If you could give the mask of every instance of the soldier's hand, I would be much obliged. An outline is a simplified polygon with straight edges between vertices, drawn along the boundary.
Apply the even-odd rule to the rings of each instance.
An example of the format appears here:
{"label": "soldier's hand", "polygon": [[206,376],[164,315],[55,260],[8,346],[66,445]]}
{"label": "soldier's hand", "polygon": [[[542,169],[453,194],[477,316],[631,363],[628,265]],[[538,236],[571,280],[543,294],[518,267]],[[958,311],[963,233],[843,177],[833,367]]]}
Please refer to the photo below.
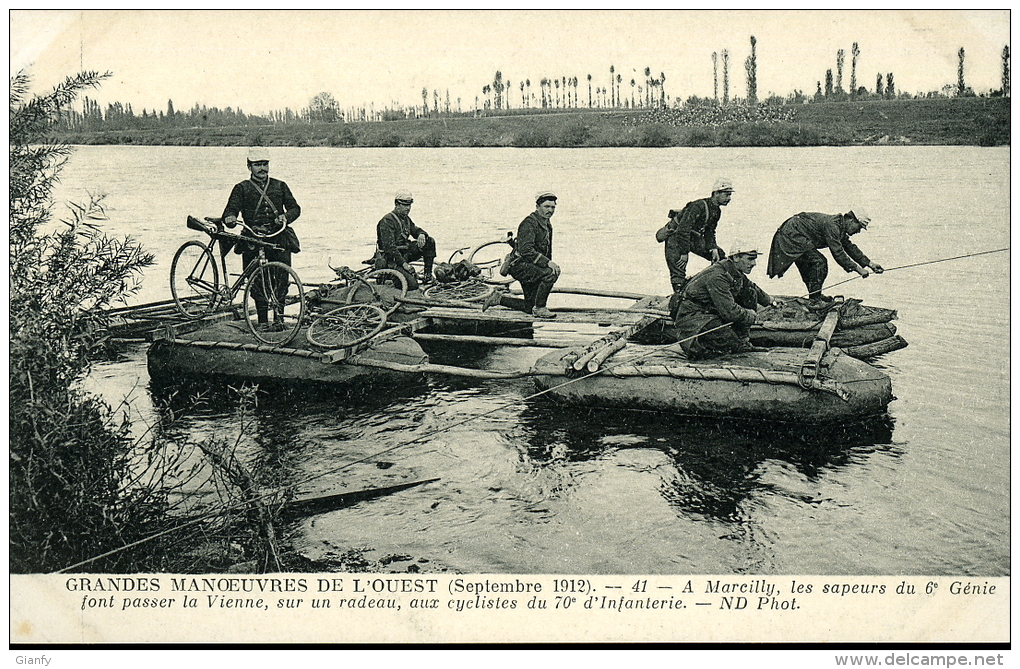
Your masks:
{"label": "soldier's hand", "polygon": [[860,267],[857,271],[859,275],[863,278],[867,278],[871,274],[871,270],[867,267]]}
{"label": "soldier's hand", "polygon": [[426,235],[423,233],[418,236],[417,240],[417,244],[419,248],[423,248],[425,246],[427,239]]}
{"label": "soldier's hand", "polygon": [[231,228],[236,227],[237,223],[237,217],[232,215],[224,218],[223,221],[226,226]]}
{"label": "soldier's hand", "polygon": [[548,261],[548,268],[552,270],[557,277],[560,275],[561,270],[559,266],[552,261]]}
{"label": "soldier's hand", "polygon": [[878,274],[882,274],[885,271],[883,267],[877,263],[872,262],[870,266],[873,271]]}
{"label": "soldier's hand", "polygon": [[281,214],[276,217],[276,222],[281,226],[283,226],[287,224],[287,218],[285,214]]}

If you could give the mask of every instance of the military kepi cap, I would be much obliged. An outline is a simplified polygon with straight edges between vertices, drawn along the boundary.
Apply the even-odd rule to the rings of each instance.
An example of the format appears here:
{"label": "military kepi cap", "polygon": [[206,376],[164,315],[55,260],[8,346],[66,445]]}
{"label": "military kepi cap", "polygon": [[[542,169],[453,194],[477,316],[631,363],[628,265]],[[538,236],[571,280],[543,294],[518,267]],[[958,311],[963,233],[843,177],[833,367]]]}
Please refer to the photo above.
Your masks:
{"label": "military kepi cap", "polygon": [[536,194],[536,203],[541,204],[546,201],[557,201],[557,196],[553,192],[549,191],[544,191]]}
{"label": "military kepi cap", "polygon": [[402,190],[395,193],[394,199],[395,203],[405,205],[409,205],[413,203],[413,198],[411,192],[406,190]]}
{"label": "military kepi cap", "polygon": [[759,252],[756,245],[745,241],[737,241],[732,244],[730,248],[729,255],[731,258],[738,255],[749,255],[755,257],[759,256]]}
{"label": "military kepi cap", "polygon": [[731,179],[722,178],[718,178],[714,183],[712,192],[718,192],[722,191],[727,192],[732,192],[734,191]]}
{"label": "military kepi cap", "polygon": [[856,207],[848,213],[861,224],[862,228],[866,229],[868,225],[872,220],[870,216],[863,208]]}
{"label": "military kepi cap", "polygon": [[268,150],[263,147],[252,147],[248,150],[247,161],[252,163],[259,162],[268,162],[270,159]]}

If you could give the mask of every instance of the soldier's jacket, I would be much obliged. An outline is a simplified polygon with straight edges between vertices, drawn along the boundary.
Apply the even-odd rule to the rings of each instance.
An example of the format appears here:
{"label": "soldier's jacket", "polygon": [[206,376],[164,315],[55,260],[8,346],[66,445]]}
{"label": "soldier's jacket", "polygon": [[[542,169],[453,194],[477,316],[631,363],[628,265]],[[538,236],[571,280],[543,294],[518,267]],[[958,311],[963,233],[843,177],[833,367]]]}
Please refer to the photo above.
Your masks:
{"label": "soldier's jacket", "polygon": [[675,321],[678,338],[682,339],[701,333],[708,324],[716,320],[743,328],[749,328],[756,319],[755,304],[765,306],[770,304],[770,296],[754,283],[733,264],[732,259],[725,259],[711,265],[693,277],[685,286]]}
{"label": "soldier's jacket", "polygon": [[856,271],[858,266],[863,267],[870,265],[871,261],[849,238],[847,231],[847,217],[841,214],[831,215],[809,212],[802,212],[792,217],[783,223],[774,235],[769,255],[767,272],[769,277],[782,276],[794,261],[809,250],[828,248],[834,260],[848,272]]}

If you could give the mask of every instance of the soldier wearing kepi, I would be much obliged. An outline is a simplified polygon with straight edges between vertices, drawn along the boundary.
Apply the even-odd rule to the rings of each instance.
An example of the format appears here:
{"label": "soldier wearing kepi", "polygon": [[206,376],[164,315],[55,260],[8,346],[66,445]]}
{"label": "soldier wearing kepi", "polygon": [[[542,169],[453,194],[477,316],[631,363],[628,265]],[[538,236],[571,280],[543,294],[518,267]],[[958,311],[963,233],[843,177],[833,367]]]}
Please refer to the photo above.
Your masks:
{"label": "soldier wearing kepi", "polygon": [[721,216],[721,207],[728,205],[731,200],[733,191],[732,182],[728,179],[718,179],[715,183],[710,197],[689,202],[680,210],[669,210],[669,223],[657,235],[657,240],[665,242],[665,258],[674,292],[680,291],[687,280],[686,272],[689,256],[692,252],[712,262],[725,258],[726,254],[716,243],[716,229]]}
{"label": "soldier wearing kepi", "polygon": [[737,244],[732,247],[729,257],[713,264],[693,277],[683,289],[674,324],[674,333],[689,359],[696,360],[727,353],[739,353],[768,350],[752,346],[749,340],[750,326],[756,322],[758,306],[775,306],[780,303],[747,278],[757,261],[758,251],[753,245]]}
{"label": "soldier wearing kepi", "polygon": [[[251,174],[250,178],[234,186],[222,215],[224,224],[231,228],[237,225],[238,215],[242,217],[245,227],[241,236],[274,235],[267,240],[281,248],[265,250],[267,260],[291,265],[292,254],[300,251],[300,243],[291,225],[300,215],[301,209],[286,182],[269,177],[269,153],[265,148],[253,147],[248,151],[247,164]],[[267,327],[269,318],[269,302],[259,285],[254,285],[253,294],[259,323]],[[235,253],[241,254],[245,268],[258,255],[257,247],[240,241],[234,247]],[[278,304],[284,304],[289,286],[289,276],[282,272],[276,282]],[[283,313],[273,313],[274,325],[281,325]],[[278,232],[283,225],[288,226],[284,231]]]}
{"label": "soldier wearing kepi", "polygon": [[536,210],[527,216],[519,225],[514,249],[509,260],[509,274],[521,284],[525,299],[507,297],[503,291],[497,290],[488,297],[482,307],[483,311],[496,304],[530,314],[541,319],[551,319],[557,316],[547,308],[547,299],[560,274],[560,268],[552,259],[552,246],[553,230],[550,220],[557,206],[557,196],[551,192],[541,192],[536,197]]}
{"label": "soldier wearing kepi", "polygon": [[410,263],[419,259],[423,259],[424,265],[422,283],[431,283],[434,263],[436,255],[436,241],[424,231],[413,223],[409,215],[413,202],[412,194],[407,191],[400,191],[395,194],[393,211],[384,216],[377,224],[377,253],[375,261],[376,269],[393,269],[402,273],[407,281],[409,290],[417,289],[419,285],[416,275]]}
{"label": "soldier wearing kepi", "polygon": [[799,213],[783,223],[774,235],[769,255],[767,273],[770,278],[782,277],[792,263],[796,265],[812,299],[825,301],[832,300],[821,293],[828,271],[827,260],[817,249],[828,248],[834,260],[848,272],[856,272],[865,279],[873,271],[880,274],[884,272],[883,267],[869,259],[849,238],[867,228],[872,219],[862,208],[856,207],[845,214]]}

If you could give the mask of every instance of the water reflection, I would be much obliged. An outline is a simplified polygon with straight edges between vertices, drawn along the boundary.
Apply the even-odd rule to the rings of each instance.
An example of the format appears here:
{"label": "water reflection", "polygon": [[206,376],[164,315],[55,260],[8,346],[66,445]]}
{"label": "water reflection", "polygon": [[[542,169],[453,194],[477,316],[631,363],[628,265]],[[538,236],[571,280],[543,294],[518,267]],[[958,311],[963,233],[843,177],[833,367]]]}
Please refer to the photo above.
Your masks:
{"label": "water reflection", "polygon": [[244,404],[256,415],[268,418],[274,416],[290,422],[300,422],[310,417],[326,415],[339,416],[355,413],[371,413],[382,410],[397,401],[418,395],[428,390],[429,384],[422,376],[404,375],[399,380],[381,375],[368,381],[360,380],[357,384],[337,385],[286,382],[278,383],[253,383],[209,377],[182,380],[171,383],[150,382],[149,387],[154,406],[164,415],[205,415],[210,412],[225,413],[236,411]]}
{"label": "water reflection", "polygon": [[547,402],[531,402],[521,414],[518,435],[528,458],[539,466],[599,459],[609,453],[626,449],[655,449],[666,455],[672,467],[658,468],[662,481],[659,494],[681,514],[731,522],[739,521],[746,515],[742,508],[747,499],[762,493],[776,493],[771,484],[758,480],[766,462],[786,462],[808,482],[816,481],[829,472],[858,463],[877,450],[900,455],[892,443],[893,419],[887,415],[847,424],[821,427],[670,416],[664,413],[635,411],[617,412],[593,409],[565,410]]}
{"label": "water reflection", "polygon": [[162,438],[181,443],[210,440],[236,455],[254,474],[261,486],[274,487],[300,483],[311,470],[328,468],[335,463],[336,451],[350,456],[351,444],[358,445],[364,441],[365,434],[375,432],[380,421],[406,408],[407,403],[427,393],[428,385],[421,377],[409,377],[397,382],[380,378],[369,384],[338,386],[287,383],[258,385],[214,379],[198,379],[169,384],[150,384],[150,391]]}

